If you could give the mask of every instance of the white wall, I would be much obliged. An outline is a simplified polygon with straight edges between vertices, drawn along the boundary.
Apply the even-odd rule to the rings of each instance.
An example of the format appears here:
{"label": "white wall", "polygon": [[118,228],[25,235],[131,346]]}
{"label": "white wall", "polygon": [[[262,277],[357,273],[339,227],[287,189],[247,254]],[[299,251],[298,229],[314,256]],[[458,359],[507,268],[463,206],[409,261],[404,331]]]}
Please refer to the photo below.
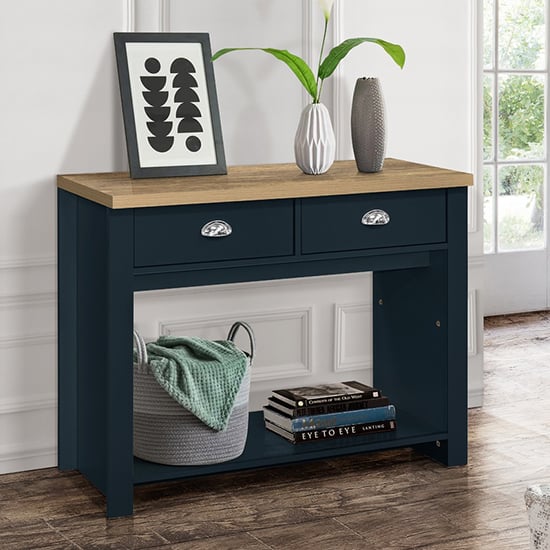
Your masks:
{"label": "white wall", "polygon": [[[56,465],[56,410],[55,175],[59,173],[121,170],[126,164],[112,39],[113,31],[209,31],[213,49],[231,46],[270,46],[284,48],[313,59],[322,21],[315,2],[308,0],[248,0],[185,2],[181,0],[20,0],[3,3],[0,21],[2,131],[0,135],[0,369],[0,472]],[[355,79],[367,72],[382,77],[389,118],[389,155],[458,169],[473,170],[472,87],[471,0],[454,2],[390,0],[337,0],[334,31],[337,40],[354,35],[378,36],[401,43],[409,54],[405,71],[400,71],[372,45],[362,46],[352,53],[326,89],[325,101],[333,113],[341,158],[351,158],[348,131],[349,105]],[[218,288],[136,294],[135,324],[149,339],[161,332],[182,332],[222,338],[228,325],[234,318],[248,318],[255,326],[260,347],[255,367],[252,403],[257,408],[274,385],[308,382],[313,377],[371,379],[371,279],[369,274],[224,286]],[[295,76],[283,65],[262,53],[234,53],[217,61],[215,67],[226,154],[229,164],[293,161],[292,144],[298,117],[306,98]],[[479,316],[472,308],[470,400],[477,404],[481,395],[479,370],[481,355]],[[479,278],[476,274],[469,304],[477,304]],[[470,222],[474,244],[477,237],[475,214]],[[471,211],[477,212],[475,193]]]}

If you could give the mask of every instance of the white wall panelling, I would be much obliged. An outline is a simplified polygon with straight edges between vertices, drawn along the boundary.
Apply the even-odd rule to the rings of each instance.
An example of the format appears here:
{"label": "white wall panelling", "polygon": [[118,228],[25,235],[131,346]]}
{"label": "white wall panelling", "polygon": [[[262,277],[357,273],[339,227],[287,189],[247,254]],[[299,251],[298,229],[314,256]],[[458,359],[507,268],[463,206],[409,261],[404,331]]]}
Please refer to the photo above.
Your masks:
{"label": "white wall panelling", "polygon": [[37,468],[56,463],[56,421],[57,415],[56,408],[57,402],[55,394],[39,395],[23,398],[0,399],[0,460],[0,474],[17,470]]}
{"label": "white wall panelling", "polygon": [[[349,115],[342,109],[342,96],[344,92],[344,65],[340,63],[328,81],[331,85],[332,99],[332,113],[336,142],[336,159],[344,159],[353,158],[345,149],[345,145],[348,141],[347,134],[350,130],[345,121],[349,119]],[[344,38],[344,7],[342,2],[336,2],[333,7],[331,22],[332,26],[332,39],[333,45],[340,44]]]}
{"label": "white wall panelling", "polygon": [[477,332],[476,333],[477,326],[478,309],[477,306],[477,290],[472,290],[468,292],[468,314],[467,312],[468,320],[468,345],[467,347],[469,356],[474,356],[478,353]]}
{"label": "white wall panelling", "polygon": [[340,372],[354,370],[363,370],[368,371],[372,381],[372,304],[335,304],[335,343],[334,366],[335,372]]}
{"label": "white wall panelling", "polygon": [[[181,321],[161,322],[159,326],[159,334],[196,336],[213,339],[225,339],[230,326],[237,320],[246,321],[253,329],[256,339],[260,344],[252,371],[252,382],[263,380],[275,380],[287,377],[306,376],[312,373],[312,308],[298,308],[296,309],[240,313],[236,310],[229,316]],[[249,345],[247,337],[239,332],[236,343],[242,350],[249,351]]]}
{"label": "white wall panelling", "polygon": [[10,131],[0,133],[0,147],[3,161],[0,165],[0,399],[0,472],[56,465],[56,359],[56,199],[55,176],[60,173],[120,170],[124,143],[114,57],[112,32],[128,30],[131,23],[133,4],[126,0],[108,2],[59,0],[19,0],[3,3],[0,21],[0,46],[6,54],[0,57],[0,70],[6,77],[0,89],[0,103],[6,107],[2,112],[2,125]]}
{"label": "white wall panelling", "polygon": [[[341,374],[335,370],[335,304],[362,304],[371,299],[371,274],[358,274],[349,276],[334,276],[216,286],[187,289],[135,293],[135,326],[147,341],[155,339],[160,332],[183,333],[210,338],[225,338],[229,327],[236,320],[242,319],[250,323],[256,333],[257,349],[251,393],[251,406],[259,409],[274,387],[296,386],[316,380],[327,382],[341,380]],[[361,317],[361,329],[345,336],[344,346],[348,350],[363,350],[363,344],[355,340],[371,332],[369,324]],[[370,382],[370,373],[367,369],[357,368],[354,376],[364,382]],[[244,348],[246,340],[240,338],[239,342]]]}
{"label": "white wall panelling", "polygon": [[39,301],[50,300],[55,300],[56,276],[56,265],[54,259],[46,258],[37,258],[33,259],[25,260],[20,259],[0,261],[0,303],[7,303],[25,299],[30,299],[34,298]]}
{"label": "white wall panelling", "polygon": [[[27,442],[20,444],[0,445],[0,474],[5,473],[43,468],[57,464],[57,450],[56,446],[51,444],[41,445],[34,445]],[[50,439],[54,441],[55,437]]]}
{"label": "white wall panelling", "polygon": [[135,31],[138,32],[170,32],[171,28],[171,4],[170,0],[127,0],[127,10],[133,17],[129,18],[132,22],[129,32]]}
{"label": "white wall panelling", "polygon": [[136,27],[136,0],[125,0],[123,15],[123,26],[121,31],[128,32],[134,32]]}
{"label": "white wall panelling", "polygon": [[483,256],[470,256],[468,264],[468,272],[469,276],[468,285],[468,385],[469,391],[468,402],[470,407],[477,407],[483,404],[483,304],[483,295],[485,291],[484,279],[485,271],[484,259]]}
{"label": "white wall panelling", "polygon": [[[125,146],[112,36],[113,31],[209,32],[213,50],[227,46],[281,47],[306,58],[315,72],[323,22],[316,0],[248,0],[187,2],[164,0],[79,0],[21,0],[5,4],[0,22],[0,45],[5,53],[0,62],[4,80],[0,92],[0,103],[5,106],[2,122],[11,131],[0,134],[4,162],[0,164],[0,370],[0,472],[55,465],[56,324],[55,309],[56,235],[55,174],[121,170],[125,161]],[[358,46],[325,84],[322,101],[331,108],[341,158],[352,158],[349,134],[349,111],[355,78],[371,73],[381,77],[388,109],[389,155],[460,169],[471,169],[471,37],[468,19],[473,0],[450,2],[426,0],[419,5],[403,0],[339,0],[335,5],[327,48],[349,36],[378,36],[404,45],[408,55],[405,71],[400,71],[375,44]],[[348,309],[346,305],[370,303],[371,275],[364,274],[137,294],[135,325],[146,337],[157,337],[160,322],[194,323],[215,318],[230,320],[234,314],[251,316],[259,334],[258,374],[253,385],[252,406],[258,408],[274,386],[340,380],[343,374],[334,369],[351,367],[357,357],[369,355],[351,332],[336,330],[335,307],[343,306],[342,315],[359,320],[362,333],[370,329],[362,313]],[[264,52],[240,52],[227,55],[214,63],[226,154],[229,165],[294,161],[293,140],[300,113],[308,99],[297,79],[286,66]],[[278,339],[292,341],[286,355],[268,357]],[[281,365],[296,364],[294,372],[280,372],[276,379],[261,379],[262,365],[270,378]],[[469,290],[479,290],[481,269],[473,269]],[[370,370],[359,366],[352,377],[369,382]],[[470,383],[481,389],[481,379],[470,368]],[[470,357],[470,365],[480,363],[480,353]],[[476,318],[479,352],[481,323]],[[290,318],[276,318],[277,312],[287,312]],[[341,362],[334,362],[337,345]],[[474,218],[469,219],[470,230],[476,227]]]}
{"label": "white wall panelling", "polygon": [[17,399],[13,398],[9,399],[0,399],[0,415],[14,414],[22,412],[38,411],[48,409],[55,409],[57,403],[56,394],[45,394],[43,395],[36,395],[31,398],[21,399]]}

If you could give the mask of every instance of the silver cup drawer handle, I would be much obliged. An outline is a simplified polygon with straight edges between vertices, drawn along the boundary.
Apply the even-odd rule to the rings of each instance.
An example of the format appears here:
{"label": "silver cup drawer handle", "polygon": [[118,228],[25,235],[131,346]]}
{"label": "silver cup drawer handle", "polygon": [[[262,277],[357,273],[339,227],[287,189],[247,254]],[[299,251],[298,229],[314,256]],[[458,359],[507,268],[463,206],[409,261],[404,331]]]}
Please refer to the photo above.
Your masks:
{"label": "silver cup drawer handle", "polygon": [[385,225],[390,222],[390,218],[389,214],[385,211],[380,209],[372,209],[364,214],[361,220],[361,223],[368,226]]}
{"label": "silver cup drawer handle", "polygon": [[202,227],[201,231],[201,235],[205,237],[213,238],[226,237],[232,234],[232,228],[230,224],[223,220],[213,220],[208,222]]}

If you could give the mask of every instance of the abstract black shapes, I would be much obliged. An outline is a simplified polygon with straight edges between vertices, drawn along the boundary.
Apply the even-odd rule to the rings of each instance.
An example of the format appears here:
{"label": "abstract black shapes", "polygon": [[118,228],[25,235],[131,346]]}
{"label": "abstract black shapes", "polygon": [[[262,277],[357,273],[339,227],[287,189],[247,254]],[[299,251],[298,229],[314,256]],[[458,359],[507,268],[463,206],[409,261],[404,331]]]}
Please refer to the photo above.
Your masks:
{"label": "abstract black shapes", "polygon": [[160,71],[161,65],[158,59],[154,58],[148,58],[145,62],[145,68],[149,73],[154,74],[158,73]]}
{"label": "abstract black shapes", "polygon": [[[169,136],[172,129],[173,122],[165,122],[170,113],[170,107],[165,107],[165,103],[168,101],[169,91],[162,91],[166,84],[166,76],[141,76],[142,85],[148,90],[141,93],[149,106],[144,108],[145,113],[151,122],[147,122],[147,126],[152,136],[148,138],[148,142],[153,149],[158,152],[166,152],[170,150],[174,142],[174,137]],[[159,72],[161,67],[160,62],[155,58],[150,57],[146,60],[144,64],[145,69],[150,73],[155,74]]]}
{"label": "abstract black shapes", "polygon": [[183,118],[178,125],[178,133],[202,132],[203,128],[197,120],[193,118]]}
{"label": "abstract black shapes", "polygon": [[187,88],[187,89],[191,88],[198,87],[198,84],[195,78],[191,74],[187,73],[178,73],[174,78],[172,83],[174,88]]}
{"label": "abstract black shapes", "polygon": [[176,117],[181,119],[178,126],[178,133],[204,132],[202,126],[195,117],[202,117],[201,113],[198,107],[193,103],[181,103],[176,110]]}
{"label": "abstract black shapes", "polygon": [[176,91],[174,99],[175,102],[178,103],[199,102],[200,100],[198,94],[191,88],[181,88]]}
{"label": "abstract black shapes", "polygon": [[189,151],[194,152],[195,152],[199,151],[201,147],[201,143],[200,139],[196,136],[192,135],[194,136],[189,136],[186,141],[186,145]]}
{"label": "abstract black shapes", "polygon": [[160,92],[164,86],[166,82],[166,78],[157,76],[141,76],[140,79],[145,88],[153,92]]}
{"label": "abstract black shapes", "polygon": [[[142,92],[144,98],[147,103],[153,107],[157,108],[161,107],[166,103],[168,99],[169,93],[168,91],[148,91],[146,92]],[[163,77],[153,77],[164,80],[166,79]]]}
{"label": "abstract black shapes", "polygon": [[176,111],[176,116],[180,118],[187,117],[202,117],[201,113],[198,107],[193,103],[181,103],[178,107]]}
{"label": "abstract black shapes", "polygon": [[[172,84],[174,88],[177,88],[174,99],[176,103],[180,104],[176,111],[176,118],[181,119],[177,127],[178,133],[196,133],[203,132],[203,128],[198,120],[202,115],[199,109],[194,103],[200,102],[198,96],[193,89],[198,87],[198,83],[191,73],[197,73],[194,66],[187,58],[177,58],[172,63],[170,67],[170,73],[175,74]],[[200,139],[196,136],[189,136],[186,140],[186,146],[189,151],[194,152],[199,151],[202,145]]]}
{"label": "abstract black shapes", "polygon": [[170,107],[145,107],[144,109],[146,114],[149,119],[155,122],[161,122],[165,121],[169,117],[170,111]]}

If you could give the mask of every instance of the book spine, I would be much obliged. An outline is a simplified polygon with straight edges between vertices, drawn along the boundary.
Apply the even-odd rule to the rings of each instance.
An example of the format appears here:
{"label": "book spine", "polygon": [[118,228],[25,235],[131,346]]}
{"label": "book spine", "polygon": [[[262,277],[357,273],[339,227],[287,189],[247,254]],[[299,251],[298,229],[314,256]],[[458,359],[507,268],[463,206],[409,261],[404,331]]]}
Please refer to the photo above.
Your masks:
{"label": "book spine", "polygon": [[305,416],[293,418],[291,422],[291,432],[297,432],[343,426],[388,420],[393,420],[396,416],[395,405],[387,405],[387,406],[327,414],[311,416]]}
{"label": "book spine", "polygon": [[319,414],[323,414],[336,413],[348,411],[355,411],[359,409],[371,409],[375,407],[384,407],[390,404],[390,400],[386,397],[373,397],[366,399],[361,399],[357,401],[344,401],[340,403],[327,403],[323,405],[313,405],[309,407],[305,407],[287,408],[286,411],[293,416],[311,416]]}
{"label": "book spine", "polygon": [[310,416],[322,414],[335,413],[368,408],[372,408],[386,406],[390,404],[389,398],[384,397],[364,399],[357,401],[350,401],[306,407],[294,407],[287,403],[281,401],[272,395],[268,400],[268,404],[290,416],[296,417],[301,416]]}
{"label": "book spine", "polygon": [[315,430],[310,430],[294,433],[294,442],[299,443],[312,441],[327,440],[364,435],[396,430],[396,420],[385,420],[383,421],[366,423]]}
{"label": "book spine", "polygon": [[328,397],[313,398],[311,399],[305,400],[305,406],[309,406],[322,404],[339,403],[351,402],[373,398],[377,398],[380,397],[380,391],[376,389],[373,389],[362,392],[358,394],[354,394],[336,395]]}

